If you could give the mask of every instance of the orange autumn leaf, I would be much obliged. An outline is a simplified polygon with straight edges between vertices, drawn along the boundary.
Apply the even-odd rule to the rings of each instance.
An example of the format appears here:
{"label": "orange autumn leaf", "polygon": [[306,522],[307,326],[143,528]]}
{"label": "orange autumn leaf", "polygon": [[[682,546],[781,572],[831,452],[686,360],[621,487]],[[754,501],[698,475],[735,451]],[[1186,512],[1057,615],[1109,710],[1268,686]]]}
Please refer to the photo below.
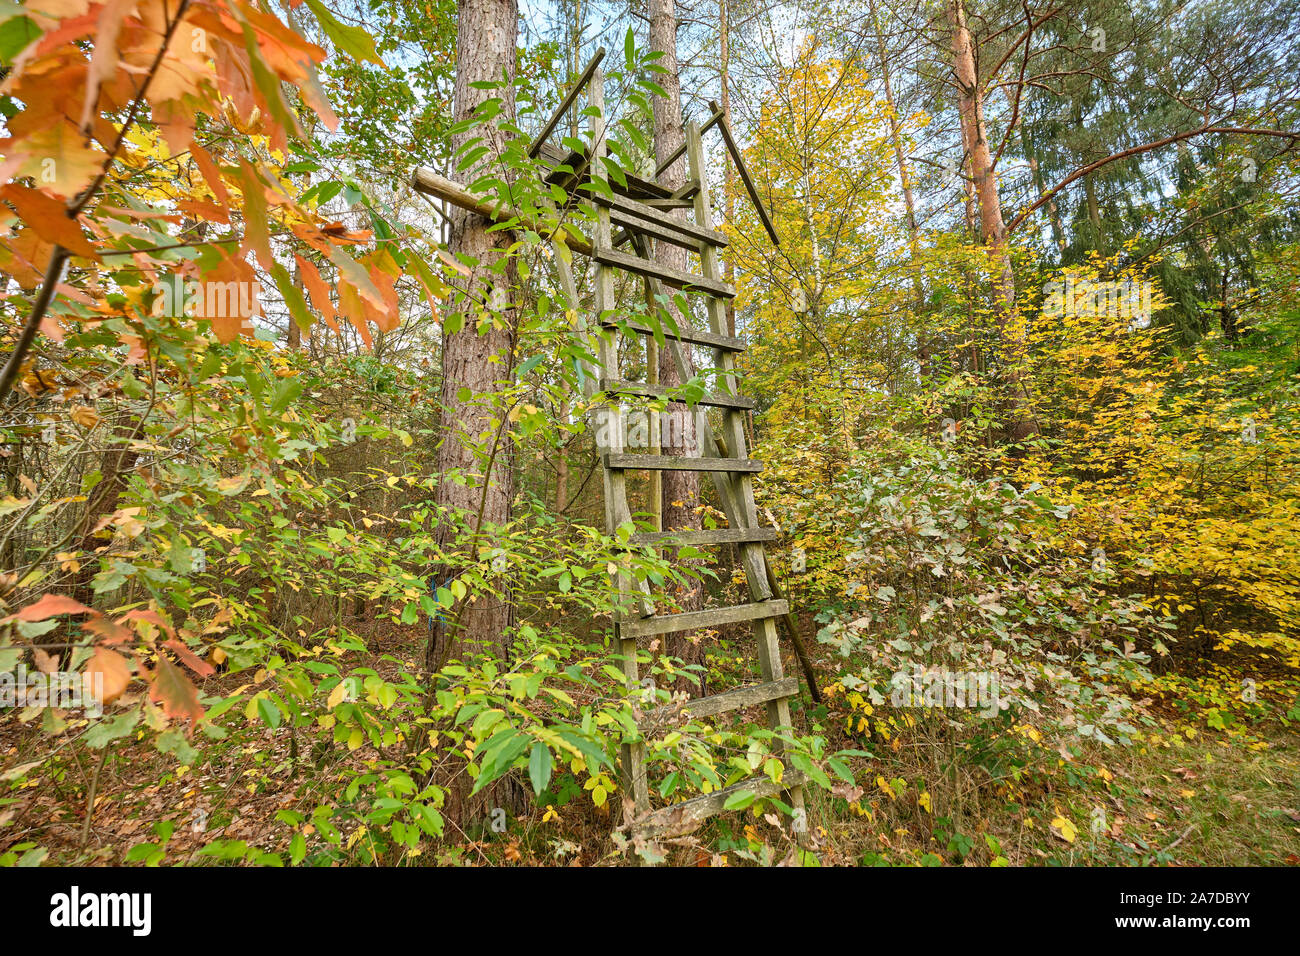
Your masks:
{"label": "orange autumn leaf", "polygon": [[184,664],[196,673],[205,677],[214,675],[215,671],[209,664],[196,656],[187,645],[178,639],[170,639],[163,645],[175,652]]}
{"label": "orange autumn leaf", "polygon": [[207,151],[196,143],[191,142],[189,148],[191,155],[201,174],[221,206],[229,206],[231,201],[222,176],[211,156]]}
{"label": "orange autumn leaf", "polygon": [[170,718],[180,718],[190,721],[191,725],[201,719],[204,711],[199,701],[197,690],[181,670],[167,659],[160,657],[150,688],[150,699],[161,705],[164,714]]}
{"label": "orange autumn leaf", "polygon": [[0,141],[0,152],[6,157],[0,164],[0,178],[11,179],[17,176],[30,176],[43,188],[61,197],[69,198],[79,193],[95,179],[103,165],[106,155],[86,145],[84,136],[70,120],[60,119],[24,137],[10,137]]}
{"label": "orange autumn leaf", "polygon": [[371,347],[372,339],[369,331],[365,305],[361,296],[356,287],[349,282],[341,279],[338,286],[339,294],[339,310],[356,329],[367,347]]}
{"label": "orange autumn leaf", "polygon": [[38,190],[12,183],[3,188],[3,197],[14,206],[21,218],[47,242],[62,246],[76,255],[99,260],[97,253],[82,231],[76,219],[69,218],[66,204]]}
{"label": "orange autumn leaf", "polygon": [[105,704],[114,702],[125,690],[132,678],[127,659],[114,650],[101,646],[97,646],[83,671],[83,677],[87,691],[92,693],[102,689],[101,703]]}
{"label": "orange autumn leaf", "polygon": [[5,618],[3,622],[19,621],[31,623],[43,621],[56,616],[67,614],[97,613],[91,608],[65,595],[47,594],[34,603]]}
{"label": "orange autumn leaf", "polygon": [[339,329],[336,318],[336,312],[330,294],[328,286],[313,263],[301,255],[295,255],[300,277],[310,296],[312,303],[328,325],[337,333]]}
{"label": "orange autumn leaf", "polygon": [[103,615],[94,615],[86,620],[82,625],[85,630],[100,637],[103,645],[116,645],[131,639],[133,635],[131,631],[119,622],[115,622]]}
{"label": "orange autumn leaf", "polygon": [[0,269],[10,274],[24,290],[33,290],[41,283],[53,249],[53,244],[42,238],[36,229],[29,227],[19,230],[16,235],[0,240]]}

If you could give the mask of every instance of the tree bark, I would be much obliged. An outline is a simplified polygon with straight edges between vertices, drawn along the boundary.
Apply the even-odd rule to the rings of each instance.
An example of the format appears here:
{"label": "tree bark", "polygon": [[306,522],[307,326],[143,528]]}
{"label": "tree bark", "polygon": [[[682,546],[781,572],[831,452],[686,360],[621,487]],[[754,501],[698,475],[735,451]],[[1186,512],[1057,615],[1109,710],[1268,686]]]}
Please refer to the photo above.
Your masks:
{"label": "tree bark", "polygon": [[[650,41],[652,50],[663,53],[658,62],[668,72],[656,75],[667,96],[653,98],[654,142],[657,164],[684,143],[676,42],[678,24],[674,0],[650,0]],[[664,471],[662,481],[662,525],[665,530],[699,529],[701,525],[699,513],[700,491],[699,472]],[[695,455],[699,453],[693,411],[683,404],[673,403],[668,406],[668,412],[681,427],[670,429],[675,441],[667,442],[663,450],[664,455]],[[703,648],[683,635],[668,635],[665,641],[665,652],[690,664],[703,661]],[[675,245],[659,242],[656,247],[656,260],[678,270],[687,270],[687,253]],[[661,383],[670,387],[683,384],[670,348],[661,349],[659,372]],[[661,174],[660,182],[672,189],[680,188],[685,183],[685,161],[679,158]],[[702,608],[702,590],[698,586],[678,597],[684,611]],[[679,325],[691,322],[690,316],[681,316],[673,306],[673,318]],[[683,344],[683,351],[690,364],[690,349]],[[676,210],[674,214],[681,217],[683,212]]]}
{"label": "tree bark", "polygon": [[963,0],[950,0],[948,7],[954,75],[958,89],[958,102],[963,145],[979,214],[980,237],[989,253],[994,289],[994,313],[1001,343],[1001,357],[1007,383],[1010,408],[1009,438],[1020,440],[1036,432],[1034,420],[1027,410],[1027,399],[1020,368],[1025,352],[1022,329],[1015,315],[1016,292],[1012,265],[1007,242],[1007,231],[998,194],[995,163],[988,144],[984,107],[984,89],[977,72],[974,42],[967,25]]}
{"label": "tree bark", "polygon": [[[727,127],[732,129],[731,106],[729,87],[730,45],[729,0],[719,0],[720,34],[720,104]],[[729,225],[734,221],[734,168],[729,156],[724,162],[723,198],[725,222]],[[735,337],[735,309],[734,300],[728,300],[725,309],[728,335]],[[734,284],[734,263],[729,255],[724,261],[724,279],[729,284]]]}
{"label": "tree bark", "polygon": [[[461,547],[460,559],[474,561],[477,548],[491,542],[489,527],[507,522],[514,487],[506,411],[493,396],[513,376],[516,315],[512,300],[518,282],[513,262],[495,271],[514,235],[506,231],[488,232],[491,223],[479,214],[456,207],[450,212],[449,249],[478,262],[456,284],[467,295],[458,313],[464,319],[460,329],[443,337],[441,401],[441,441],[437,456],[439,482],[435,499],[439,515],[438,544],[448,554]],[[487,98],[501,98],[503,120],[515,119],[514,87],[518,14],[516,0],[459,0],[454,120],[468,120]],[[491,592],[457,604],[435,625],[426,650],[426,665],[435,672],[451,658],[482,654],[508,662],[513,609],[506,581],[497,578]],[[512,775],[507,775],[470,797],[471,781],[463,773],[448,781],[444,815],[463,829],[495,823],[497,809],[513,816],[528,807],[527,789]],[[452,170],[452,178],[465,186],[496,164],[507,137],[493,124],[475,127],[452,138],[453,149],[460,150],[471,138],[482,137],[489,150],[479,162],[464,170]],[[432,584],[443,586],[455,571],[439,567]],[[457,528],[467,524],[472,533],[470,541],[457,541]],[[476,89],[473,83],[506,81],[497,89]],[[464,475],[465,483],[449,480],[453,474]]]}
{"label": "tree bark", "polygon": [[[458,331],[444,336],[441,386],[442,438],[437,457],[441,480],[435,499],[441,518],[438,543],[445,549],[453,549],[458,513],[476,530],[508,521],[513,488],[508,438],[500,419],[506,410],[494,407],[493,394],[512,376],[515,314],[511,301],[517,274],[512,264],[498,273],[492,270],[513,238],[506,231],[488,232],[489,220],[458,207],[452,209],[449,248],[478,262],[458,283],[468,296],[460,313],[464,323]],[[512,121],[515,115],[513,83],[516,63],[517,9],[515,0],[459,0],[454,118],[458,123],[468,119],[487,98],[500,97],[504,116]],[[509,652],[506,631],[510,617],[509,599],[503,586],[497,594],[483,595],[446,615],[448,624],[436,626],[427,651],[427,664],[435,670],[454,653],[484,651],[504,660]],[[491,124],[453,136],[452,146],[458,150],[471,138],[482,136],[489,151],[477,165],[465,170],[453,170],[452,178],[465,185],[481,175],[484,166],[493,164],[505,144],[505,135]],[[508,81],[502,89],[476,89],[472,83],[504,79]],[[466,476],[465,485],[447,479],[452,473]]]}

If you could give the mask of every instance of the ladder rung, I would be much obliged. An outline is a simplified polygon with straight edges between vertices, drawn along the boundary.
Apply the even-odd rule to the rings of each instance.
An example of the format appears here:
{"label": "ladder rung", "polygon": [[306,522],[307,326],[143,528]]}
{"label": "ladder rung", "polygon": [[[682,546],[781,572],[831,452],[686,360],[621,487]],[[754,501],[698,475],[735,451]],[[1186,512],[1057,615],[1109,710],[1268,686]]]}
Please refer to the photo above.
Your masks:
{"label": "ladder rung", "polygon": [[[711,717],[734,710],[766,703],[770,701],[794,697],[799,693],[798,679],[794,677],[784,677],[779,680],[746,686],[721,693],[687,701],[680,708],[692,717]],[[674,713],[678,709],[674,704],[656,709],[651,718],[657,718]]]}
{"label": "ladder rung", "polygon": [[[667,398],[673,401],[684,401],[683,398],[673,395],[675,388],[667,386],[613,379],[601,379],[601,391],[627,394],[655,398]],[[697,400],[696,404],[742,410],[750,410],[756,408],[757,403],[752,399],[720,393],[706,393]]]}
{"label": "ladder rung", "polygon": [[[747,349],[743,339],[722,335],[707,331],[699,331],[689,328],[682,329],[679,325],[679,332],[674,332],[667,327],[660,330],[665,338],[735,352],[742,352]],[[624,325],[636,332],[654,336],[656,330],[645,324],[630,320],[621,322],[609,321],[601,322],[605,328],[615,328]]]}
{"label": "ladder rung", "polygon": [[643,532],[633,534],[630,541],[634,544],[643,545],[704,546],[724,544],[737,544],[775,540],[777,533],[776,528],[724,528],[720,529]]}
{"label": "ladder rung", "polygon": [[735,288],[727,283],[673,268],[657,262],[624,253],[614,249],[598,246],[593,249],[592,258],[600,264],[621,269],[654,279],[658,279],[689,292],[701,292],[723,298],[734,298],[736,294]]}
{"label": "ladder rung", "polygon": [[762,462],[757,460],[720,457],[704,457],[634,454],[606,453],[603,457],[605,469],[638,469],[653,470],[755,473],[762,470]]}
{"label": "ladder rung", "polygon": [[728,241],[726,235],[716,230],[668,214],[635,199],[615,194],[612,198],[594,191],[589,198],[598,205],[611,207],[611,218],[635,226],[635,222],[627,223],[630,218],[653,223],[666,230],[678,233],[694,242],[697,251],[700,243],[721,247],[725,247]]}
{"label": "ladder rung", "polygon": [[801,785],[806,779],[802,771],[787,768],[780,783],[773,783],[770,778],[755,776],[723,789],[653,811],[638,819],[636,823],[637,829],[655,837],[679,836],[691,832],[709,817],[723,811],[726,803],[733,795],[745,791],[752,792],[756,798],[769,797]]}
{"label": "ladder rung", "polygon": [[651,616],[638,620],[620,621],[622,636],[626,639],[714,627],[725,624],[785,616],[789,609],[788,601],[783,600],[770,600],[762,602],[683,613]]}

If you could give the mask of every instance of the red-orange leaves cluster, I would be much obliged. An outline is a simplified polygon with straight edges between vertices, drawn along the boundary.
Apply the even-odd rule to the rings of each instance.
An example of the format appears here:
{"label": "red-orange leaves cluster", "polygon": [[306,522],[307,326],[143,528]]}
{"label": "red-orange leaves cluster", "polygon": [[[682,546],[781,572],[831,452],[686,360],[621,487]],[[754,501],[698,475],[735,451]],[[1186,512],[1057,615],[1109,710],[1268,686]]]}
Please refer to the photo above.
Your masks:
{"label": "red-orange leaves cluster", "polygon": [[[137,673],[148,681],[150,699],[160,704],[166,717],[186,719],[190,730],[204,716],[197,689],[187,675],[164,655],[163,650],[170,650],[192,671],[200,677],[210,677],[215,671],[178,638],[170,624],[157,612],[145,609],[132,610],[115,620],[65,595],[46,594],[32,604],[0,620],[0,625],[17,621],[32,623],[63,615],[86,616],[80,628],[98,640],[91,647],[91,655],[81,672],[89,684],[97,679],[103,695],[102,704],[113,703],[124,693],[132,679],[130,661],[135,660]],[[166,634],[168,639],[160,642],[159,637]],[[136,623],[135,630],[127,625]]]}
{"label": "red-orange leaves cluster", "polygon": [[[290,192],[295,182],[275,169],[291,138],[306,138],[289,96],[295,92],[331,131],[338,123],[315,72],[326,53],[255,0],[31,0],[24,11],[40,32],[17,56],[0,89],[20,106],[0,144],[0,175],[11,182],[0,191],[0,268],[29,293],[43,285],[69,255],[88,264],[62,281],[38,328],[59,337],[59,316],[73,313],[84,323],[132,309],[159,309],[159,289],[181,288],[176,282],[239,283],[242,292],[271,276],[302,327],[315,321],[279,256],[295,259],[316,311],[336,330],[339,311],[369,339],[368,323],[387,330],[397,325],[396,265],[388,253],[375,252],[359,260],[344,249],[374,238],[324,219]],[[207,319],[222,343],[251,332],[253,311],[208,312],[189,301],[161,303],[169,315]],[[101,292],[114,284],[137,289],[125,305],[105,306]],[[157,189],[157,177],[135,177],[143,169],[170,168],[176,177],[175,190]],[[205,252],[187,263],[157,252],[185,245]],[[324,261],[338,270],[336,284],[320,275]],[[309,262],[299,240],[320,254]],[[330,20],[325,32],[343,29]],[[330,297],[337,285],[338,308]]]}

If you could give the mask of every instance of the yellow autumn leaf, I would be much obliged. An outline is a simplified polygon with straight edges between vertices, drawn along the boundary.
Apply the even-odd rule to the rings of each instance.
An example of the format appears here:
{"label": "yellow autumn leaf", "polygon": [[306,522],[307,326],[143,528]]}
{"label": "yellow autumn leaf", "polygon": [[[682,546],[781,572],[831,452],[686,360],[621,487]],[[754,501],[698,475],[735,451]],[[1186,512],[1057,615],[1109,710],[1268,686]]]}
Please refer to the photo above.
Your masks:
{"label": "yellow autumn leaf", "polygon": [[1050,824],[1051,831],[1054,835],[1068,843],[1073,843],[1077,835],[1077,828],[1071,821],[1061,815],[1057,815]]}
{"label": "yellow autumn leaf", "polygon": [[327,702],[327,709],[332,710],[342,702],[346,696],[346,684],[340,681],[329,695]]}
{"label": "yellow autumn leaf", "polygon": [[79,425],[87,429],[92,429],[101,421],[101,417],[93,408],[83,405],[79,405],[74,408],[70,414],[71,418]]}

